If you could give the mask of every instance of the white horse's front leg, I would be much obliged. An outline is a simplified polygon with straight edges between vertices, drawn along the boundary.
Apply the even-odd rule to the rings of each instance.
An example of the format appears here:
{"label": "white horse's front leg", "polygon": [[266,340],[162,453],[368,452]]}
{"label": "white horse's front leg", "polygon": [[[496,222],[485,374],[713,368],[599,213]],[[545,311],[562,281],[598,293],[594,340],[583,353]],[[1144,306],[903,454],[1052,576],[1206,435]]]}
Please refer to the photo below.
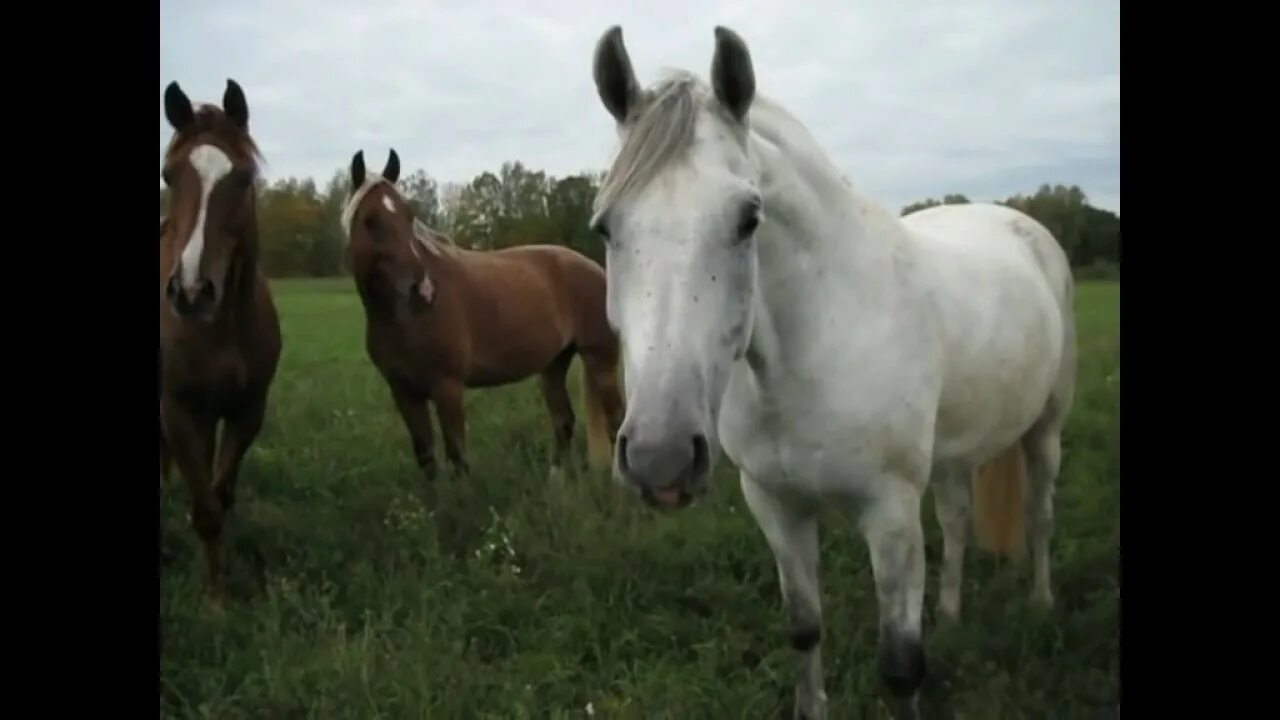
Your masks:
{"label": "white horse's front leg", "polygon": [[877,591],[880,620],[879,649],[879,669],[882,681],[899,702],[898,717],[916,717],[918,693],[925,677],[926,665],[923,644],[922,621],[926,566],[920,508],[922,488],[901,477],[886,475],[879,479],[875,497],[864,507],[858,522],[868,546]]}
{"label": "white horse's front leg", "polygon": [[824,689],[820,645],[822,626],[818,572],[818,541],[816,516],[811,510],[796,508],[786,504],[757,484],[743,471],[740,480],[746,502],[763,533],[775,557],[783,601],[788,614],[790,643],[799,654],[799,664],[795,698],[795,717],[818,720],[827,718],[827,699]]}

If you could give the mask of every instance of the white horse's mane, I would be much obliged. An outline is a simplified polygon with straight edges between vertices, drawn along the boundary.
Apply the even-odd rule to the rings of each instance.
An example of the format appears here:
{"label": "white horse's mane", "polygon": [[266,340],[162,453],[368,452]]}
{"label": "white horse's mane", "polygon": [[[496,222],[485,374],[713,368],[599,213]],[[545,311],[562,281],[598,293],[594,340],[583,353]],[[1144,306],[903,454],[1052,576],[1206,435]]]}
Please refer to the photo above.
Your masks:
{"label": "white horse's mane", "polygon": [[[723,116],[729,128],[739,127],[727,115],[708,83],[694,73],[681,69],[666,69],[659,80],[644,92],[634,116],[627,121],[628,133],[604,178],[593,204],[593,215],[597,218],[618,202],[641,190],[669,165],[681,159],[696,140],[696,124],[699,111],[706,111]],[[852,201],[861,205],[880,206],[857,194],[854,183],[835,167],[801,121],[769,97],[757,92],[752,102],[752,131],[763,141],[775,147],[805,146],[806,152],[793,153],[792,160],[798,161],[847,190]]]}
{"label": "white horse's mane", "polygon": [[697,115],[700,109],[711,108],[713,96],[704,82],[694,74],[683,70],[666,70],[663,78],[646,91],[634,118],[628,121],[630,128],[626,139],[614,159],[594,200],[594,211],[598,214],[629,195],[641,189],[669,164],[681,157],[694,141]]}

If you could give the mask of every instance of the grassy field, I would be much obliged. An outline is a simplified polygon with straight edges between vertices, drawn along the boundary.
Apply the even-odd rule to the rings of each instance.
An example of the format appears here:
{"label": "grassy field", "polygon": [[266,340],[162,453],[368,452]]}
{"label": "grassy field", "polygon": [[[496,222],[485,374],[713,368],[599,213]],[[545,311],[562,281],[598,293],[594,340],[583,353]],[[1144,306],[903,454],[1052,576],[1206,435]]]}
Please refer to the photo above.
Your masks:
{"label": "grassy field", "polygon": [[[189,527],[187,490],[177,474],[162,494],[161,704],[166,718],[587,718],[789,718],[794,672],[772,557],[742,502],[734,469],[721,465],[706,500],[681,514],[659,515],[605,481],[588,477],[551,481],[546,473],[552,434],[534,382],[467,395],[469,454],[474,474],[467,483],[438,480],[436,502],[430,505],[388,392],[364,354],[362,317],[348,281],[277,282],[285,347],[266,427],[247,460],[226,542],[231,599],[221,611],[202,600],[199,545]],[[932,623],[941,540],[930,500],[923,509],[930,566],[926,617],[931,674],[924,707],[934,716],[965,718],[1118,718],[1119,688],[1119,289],[1115,283],[1084,284],[1077,295],[1082,354],[1077,406],[1066,435],[1053,563],[1057,608],[1048,617],[1029,606],[1030,572],[971,551],[966,569],[963,625],[940,630]],[[866,548],[846,518],[831,514],[823,523],[824,658],[833,718],[883,717],[875,665],[877,612]]]}

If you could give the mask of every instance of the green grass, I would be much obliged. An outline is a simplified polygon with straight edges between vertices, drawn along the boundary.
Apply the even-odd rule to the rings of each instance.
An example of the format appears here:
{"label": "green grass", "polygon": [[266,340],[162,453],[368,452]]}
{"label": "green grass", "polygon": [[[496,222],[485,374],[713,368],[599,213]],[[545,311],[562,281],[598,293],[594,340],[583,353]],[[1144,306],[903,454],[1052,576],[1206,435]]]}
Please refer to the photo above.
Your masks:
{"label": "green grass", "polygon": [[[721,465],[706,500],[682,513],[659,516],[604,480],[581,477],[552,482],[546,471],[552,435],[534,381],[467,395],[470,481],[439,480],[437,503],[428,507],[403,427],[363,348],[363,319],[348,281],[277,282],[285,346],[265,429],[246,462],[225,545],[231,598],[221,611],[202,599],[199,546],[188,524],[188,493],[178,474],[162,493],[162,707],[167,718],[584,718],[587,705],[606,718],[789,718],[794,672],[772,557],[743,504],[733,468]],[[938,630],[932,619],[941,541],[930,501],[923,510],[930,562],[926,621],[931,673],[925,705],[946,718],[1119,717],[1118,498],[1119,292],[1114,283],[1090,283],[1077,293],[1082,352],[1077,405],[1066,435],[1053,556],[1056,609],[1046,617],[1029,606],[1030,572],[971,551],[966,567],[963,624]],[[833,718],[883,717],[875,663],[877,610],[865,545],[845,517],[824,519],[822,561],[826,680]]]}

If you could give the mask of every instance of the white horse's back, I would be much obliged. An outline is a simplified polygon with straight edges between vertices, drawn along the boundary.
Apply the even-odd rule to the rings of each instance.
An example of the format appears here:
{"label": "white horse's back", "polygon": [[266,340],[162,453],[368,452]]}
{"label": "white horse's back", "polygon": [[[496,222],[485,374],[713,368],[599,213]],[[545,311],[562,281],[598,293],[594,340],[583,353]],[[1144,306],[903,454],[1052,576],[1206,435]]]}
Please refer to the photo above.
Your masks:
{"label": "white horse's back", "polygon": [[901,218],[917,244],[919,286],[938,299],[931,304],[942,343],[943,386],[939,404],[934,455],[939,462],[982,463],[1014,444],[1040,416],[1062,383],[1059,376],[1073,336],[1071,273],[1066,255],[1045,226],[1017,210],[996,203],[935,206]]}
{"label": "white horse's back", "polygon": [[997,203],[970,203],[955,205],[940,205],[914,212],[902,218],[902,222],[919,237],[931,243],[941,243],[968,257],[999,262],[1027,259],[1026,252],[1045,276],[1059,303],[1069,303],[1071,276],[1069,261],[1061,246],[1044,225],[1017,209]]}

